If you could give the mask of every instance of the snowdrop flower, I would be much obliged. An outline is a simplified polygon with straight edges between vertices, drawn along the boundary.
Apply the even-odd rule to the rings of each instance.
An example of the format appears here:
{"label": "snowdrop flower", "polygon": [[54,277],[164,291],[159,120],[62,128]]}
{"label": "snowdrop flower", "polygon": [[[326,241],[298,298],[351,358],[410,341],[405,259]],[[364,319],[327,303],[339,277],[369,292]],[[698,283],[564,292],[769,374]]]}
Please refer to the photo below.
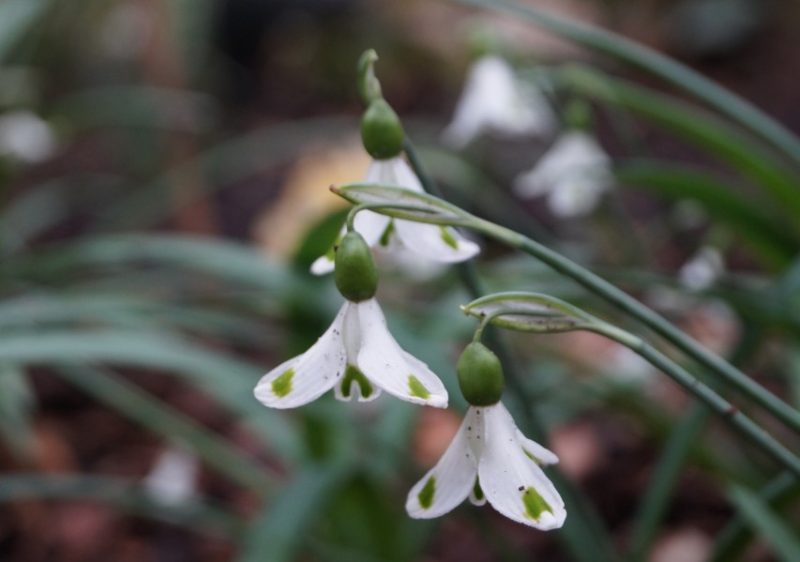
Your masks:
{"label": "snowdrop flower", "polygon": [[188,502],[194,498],[196,491],[196,481],[199,470],[199,464],[196,458],[187,452],[177,449],[168,449],[159,456],[152,470],[146,477],[144,483],[145,488],[150,495],[165,504],[176,505]]}
{"label": "snowdrop flower", "polygon": [[32,112],[25,110],[21,110],[8,113],[0,117],[0,154],[5,154],[27,163],[37,163],[46,160],[55,151],[56,145],[55,135],[48,123]]}
{"label": "snowdrop flower", "polygon": [[502,58],[495,56],[484,56],[475,62],[471,68],[463,92],[457,104],[453,120],[443,133],[443,141],[456,148],[463,148],[483,132],[490,132],[511,137],[542,135],[550,133],[555,128],[555,118],[544,96],[532,88],[527,87],[518,81],[511,66]]}
{"label": "snowdrop flower", "polygon": [[335,386],[335,398],[346,401],[355,398],[359,401],[372,401],[383,391],[410,402],[438,407],[447,407],[448,396],[443,384],[427,365],[403,350],[388,331],[384,315],[374,296],[377,285],[377,272],[367,244],[357,232],[350,232],[341,241],[336,252],[335,280],[340,292],[347,299],[329,328],[307,352],[283,363],[262,377],[255,389],[255,397],[268,407],[292,408],[311,402]]}
{"label": "snowdrop flower", "polygon": [[[442,263],[454,263],[470,259],[481,250],[476,244],[460,235],[454,228],[391,218],[371,211],[366,210],[358,213],[353,226],[364,238],[370,247],[381,247],[389,255],[400,252],[406,252],[417,258]],[[365,182],[396,186],[416,192],[425,192],[420,181],[401,155],[403,139],[403,133],[396,115],[382,99],[371,104],[362,121],[362,138],[365,148],[374,159],[367,172]],[[328,273],[334,269],[334,254],[332,250],[316,260],[311,267],[311,272],[317,275]],[[377,104],[380,110],[373,110]],[[340,237],[345,233],[343,227]]]}
{"label": "snowdrop flower", "polygon": [[459,384],[466,399],[471,405],[455,437],[440,460],[409,492],[405,508],[412,518],[434,518],[449,512],[468,497],[474,505],[483,505],[488,501],[498,512],[515,521],[544,531],[561,527],[566,519],[566,506],[552,483],[543,472],[541,466],[555,464],[558,460],[554,453],[524,436],[517,428],[509,412],[499,400],[503,388],[502,369],[496,356],[481,343],[472,343],[465,350],[458,362]]}
{"label": "snowdrop flower", "polygon": [[678,275],[681,283],[688,289],[695,291],[701,291],[709,288],[717,280],[724,270],[724,261],[721,253],[715,248],[708,246],[704,246],[698,250],[694,256],[681,267]]}
{"label": "snowdrop flower", "polygon": [[548,204],[552,212],[559,217],[573,217],[587,214],[595,208],[604,192],[612,186],[613,179],[610,159],[597,142],[585,132],[573,130],[564,133],[542,157],[532,169],[518,176],[514,182],[514,190],[517,195],[524,197],[548,196]]}

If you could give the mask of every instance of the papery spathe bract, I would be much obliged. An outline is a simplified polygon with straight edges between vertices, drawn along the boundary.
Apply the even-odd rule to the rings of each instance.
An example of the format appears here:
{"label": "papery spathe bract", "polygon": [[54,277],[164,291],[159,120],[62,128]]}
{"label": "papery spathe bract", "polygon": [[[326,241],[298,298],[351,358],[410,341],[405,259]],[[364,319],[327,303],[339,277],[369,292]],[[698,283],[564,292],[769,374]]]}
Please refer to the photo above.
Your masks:
{"label": "papery spathe bract", "polygon": [[[477,244],[465,238],[454,228],[395,219],[367,210],[357,212],[354,222],[354,228],[371,247],[380,247],[387,256],[400,252],[406,252],[419,259],[442,263],[454,263],[464,261],[476,255],[480,250]],[[420,193],[424,190],[417,177],[402,156],[383,160],[373,160],[366,175],[365,183],[372,183],[399,187]],[[311,266],[311,272],[317,275],[329,273],[334,269],[333,253],[329,253],[318,258]]]}
{"label": "papery spathe bract", "polygon": [[550,209],[556,216],[570,217],[588,214],[595,208],[604,192],[611,188],[613,180],[610,158],[591,135],[581,131],[573,130],[562,134],[552,147],[545,153],[532,169],[518,176],[514,182],[514,190],[517,195],[525,197],[547,196]]}
{"label": "papery spathe bract", "polygon": [[496,56],[484,56],[476,61],[471,68],[463,91],[457,104],[453,120],[443,133],[443,140],[453,147],[462,148],[484,132],[488,132],[510,137],[545,135],[555,129],[555,117],[545,98],[533,88],[520,82],[515,76],[513,69],[504,59]]}
{"label": "papery spathe bract", "polygon": [[543,530],[555,529],[562,526],[566,517],[564,502],[540,466],[558,463],[558,459],[552,452],[524,436],[517,428],[510,414],[500,401],[493,405],[470,407],[455,437],[438,463],[409,492],[405,509],[413,518],[434,518],[449,512],[469,497],[472,504],[481,505],[487,501],[499,512],[512,520]]}
{"label": "papery spathe bract", "polygon": [[334,387],[336,397],[341,400],[369,401],[375,399],[383,391],[409,402],[438,407],[447,407],[448,396],[443,384],[427,365],[403,350],[389,332],[379,303],[373,298],[359,302],[346,301],[329,328],[306,352],[283,363],[262,377],[254,391],[256,398],[266,406],[277,408],[293,408],[309,403]]}

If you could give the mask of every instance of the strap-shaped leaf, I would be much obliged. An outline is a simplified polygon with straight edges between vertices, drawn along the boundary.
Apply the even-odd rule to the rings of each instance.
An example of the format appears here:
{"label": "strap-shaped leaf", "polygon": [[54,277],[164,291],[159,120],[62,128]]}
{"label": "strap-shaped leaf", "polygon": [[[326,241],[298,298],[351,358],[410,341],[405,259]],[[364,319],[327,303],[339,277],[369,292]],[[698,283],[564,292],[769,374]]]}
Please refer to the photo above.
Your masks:
{"label": "strap-shaped leaf", "polygon": [[557,298],[545,294],[526,292],[504,292],[482,297],[462,307],[466,314],[485,320],[492,324],[503,328],[526,332],[547,333],[555,333],[586,329],[598,324],[599,320],[578,308]]}
{"label": "strap-shaped leaf", "polygon": [[397,218],[442,225],[466,225],[472,216],[454,205],[426,193],[420,193],[398,187],[379,184],[355,183],[331,188],[332,191],[354,204],[359,205],[367,205],[376,212]]}

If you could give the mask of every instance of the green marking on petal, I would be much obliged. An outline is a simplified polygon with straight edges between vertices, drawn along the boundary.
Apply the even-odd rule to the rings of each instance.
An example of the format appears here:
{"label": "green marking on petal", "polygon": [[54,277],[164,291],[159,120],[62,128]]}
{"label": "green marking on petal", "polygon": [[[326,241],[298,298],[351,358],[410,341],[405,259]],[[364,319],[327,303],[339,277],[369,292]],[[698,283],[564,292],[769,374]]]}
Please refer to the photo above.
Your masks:
{"label": "green marking on petal", "polygon": [[386,227],[383,232],[379,240],[380,246],[386,247],[389,245],[390,239],[394,231],[394,222],[395,221],[391,220]]}
{"label": "green marking on petal", "polygon": [[481,501],[484,499],[484,494],[480,485],[478,478],[476,478],[474,483],[473,490],[473,494],[476,500]]}
{"label": "green marking on petal", "polygon": [[431,476],[427,481],[417,496],[420,504],[422,508],[427,509],[431,507],[434,498],[436,485],[435,477]]}
{"label": "green marking on petal", "polygon": [[448,229],[444,226],[440,226],[440,235],[445,244],[449,246],[454,249],[458,249],[458,241]]}
{"label": "green marking on petal", "polygon": [[424,400],[430,398],[430,393],[424,385],[420,382],[418,378],[413,375],[409,375],[408,379],[408,383],[409,391],[412,396],[420,398]]}
{"label": "green marking on petal", "polygon": [[359,386],[362,398],[368,398],[373,392],[373,386],[362,372],[356,367],[348,364],[341,384],[342,396],[349,398],[351,393],[351,386],[353,382],[356,382]]}
{"label": "green marking on petal", "polygon": [[273,393],[280,398],[287,396],[292,391],[292,381],[295,373],[293,369],[291,368],[272,381],[271,385]]}
{"label": "green marking on petal", "polygon": [[521,447],[523,452],[529,459],[538,464],[539,464],[538,460],[527,450],[523,447]]}
{"label": "green marking on petal", "polygon": [[550,506],[534,488],[528,487],[523,491],[522,498],[525,508],[526,515],[533,520],[537,521],[544,511],[553,513],[552,509]]}

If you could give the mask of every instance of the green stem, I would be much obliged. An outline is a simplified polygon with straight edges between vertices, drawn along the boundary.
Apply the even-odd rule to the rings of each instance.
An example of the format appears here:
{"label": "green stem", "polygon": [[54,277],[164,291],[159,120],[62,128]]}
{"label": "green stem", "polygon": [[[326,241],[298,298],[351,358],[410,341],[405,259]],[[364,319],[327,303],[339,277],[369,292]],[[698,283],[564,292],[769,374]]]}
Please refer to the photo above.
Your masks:
{"label": "green stem", "polygon": [[[584,562],[612,562],[618,559],[602,521],[592,506],[570,480],[566,478],[557,467],[550,467],[550,476],[553,483],[560,492],[566,504],[570,506],[570,518],[559,535],[565,546],[572,554],[575,559]],[[524,416],[520,424],[525,433],[535,440],[547,447],[546,433],[540,421],[531,407],[532,401],[506,345],[496,333],[491,331],[486,334],[487,344],[494,350],[503,365],[509,388],[523,405],[522,412]],[[426,191],[438,197],[443,196],[441,191],[422,163],[412,142],[406,137],[404,144],[404,150],[411,166]],[[458,263],[459,277],[470,295],[474,298],[479,298],[485,293],[473,262]]]}
{"label": "green stem", "polygon": [[648,308],[612,284],[554,251],[526,237],[506,228],[470,215],[467,226],[507,245],[518,249],[535,257],[556,271],[570,278],[591,292],[603,298],[656,332],[699,363],[716,374],[725,382],[731,385],[749,397],[793,430],[800,433],[800,412],[784,402],[732,365],[703,347],[656,312]]}
{"label": "green stem", "polygon": [[721,417],[728,423],[793,473],[795,477],[800,478],[800,459],[775,439],[767,432],[737,408],[691,374],[640,338],[625,331],[605,323],[592,324],[587,329],[612,339],[634,351],[672,378]]}
{"label": "green stem", "polygon": [[523,6],[508,0],[454,0],[459,3],[507,13],[513,16],[524,18],[543,27],[556,34],[567,38],[581,45],[621,60],[661,78],[686,91],[757,134],[798,163],[800,163],[800,140],[786,128],[752,104],[684,65],[640,44],[608,31],[552,14],[544,10],[528,5]]}

